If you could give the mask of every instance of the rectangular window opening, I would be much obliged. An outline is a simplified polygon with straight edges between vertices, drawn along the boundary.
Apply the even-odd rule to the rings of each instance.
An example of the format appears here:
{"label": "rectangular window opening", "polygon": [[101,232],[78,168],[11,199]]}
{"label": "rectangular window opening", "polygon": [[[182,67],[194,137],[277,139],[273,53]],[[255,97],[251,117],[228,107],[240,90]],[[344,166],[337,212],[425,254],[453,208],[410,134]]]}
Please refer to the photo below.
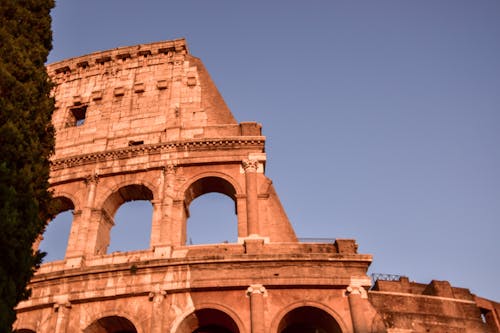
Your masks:
{"label": "rectangular window opening", "polygon": [[68,123],[69,127],[80,126],[84,124],[86,117],[87,105],[83,105],[78,107],[72,108],[70,110],[70,114],[69,116],[70,118]]}
{"label": "rectangular window opening", "polygon": [[151,55],[152,54],[150,50],[144,50],[140,51],[136,54],[138,54],[138,56],[143,56],[145,58]]}
{"label": "rectangular window opening", "polygon": [[480,307],[481,315],[481,319],[486,326],[493,329],[496,327],[494,315],[493,311],[489,309],[481,308]]}
{"label": "rectangular window opening", "polygon": [[130,146],[134,146],[143,145],[144,143],[144,141],[143,140],[137,141],[132,140],[130,141],[129,141],[128,145]]}

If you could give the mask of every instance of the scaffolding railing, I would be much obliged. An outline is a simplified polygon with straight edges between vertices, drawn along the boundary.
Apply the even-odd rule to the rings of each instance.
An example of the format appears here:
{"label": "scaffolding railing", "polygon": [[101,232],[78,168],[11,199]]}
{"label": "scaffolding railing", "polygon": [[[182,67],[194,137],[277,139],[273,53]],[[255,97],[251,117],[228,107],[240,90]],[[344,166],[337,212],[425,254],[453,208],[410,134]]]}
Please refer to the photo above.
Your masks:
{"label": "scaffolding railing", "polygon": [[333,243],[335,242],[335,238],[298,238],[299,242],[306,243]]}
{"label": "scaffolding railing", "polygon": [[386,281],[399,281],[402,277],[406,277],[403,275],[396,274],[380,273],[372,273],[371,276],[372,281],[372,285],[374,285],[377,280]]}

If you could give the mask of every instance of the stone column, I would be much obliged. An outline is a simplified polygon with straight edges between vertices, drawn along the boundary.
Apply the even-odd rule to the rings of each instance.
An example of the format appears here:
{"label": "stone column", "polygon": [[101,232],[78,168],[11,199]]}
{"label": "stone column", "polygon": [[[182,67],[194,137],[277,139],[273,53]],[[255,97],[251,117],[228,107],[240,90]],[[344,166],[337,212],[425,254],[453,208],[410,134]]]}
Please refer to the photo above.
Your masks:
{"label": "stone column", "polygon": [[92,223],[92,218],[94,207],[96,188],[99,181],[99,176],[96,172],[95,174],[87,176],[84,181],[87,186],[87,199],[85,205],[82,210],[79,230],[86,231],[88,232],[80,232],[78,236],[78,247],[77,251],[81,253],[82,255],[89,254],[93,255],[94,253],[96,239],[97,235],[93,235],[92,232],[93,228]]}
{"label": "stone column", "polygon": [[153,247],[159,246],[172,245],[171,232],[171,224],[172,206],[174,193],[176,168],[175,164],[169,163],[160,170],[159,185],[160,191],[157,193],[159,194],[154,203],[154,208],[153,225],[151,238]]}
{"label": "stone column", "polygon": [[247,290],[247,296],[250,300],[250,309],[251,333],[265,333],[264,310],[264,299],[267,295],[267,290],[263,285],[259,284],[250,285]]}
{"label": "stone column", "polygon": [[152,222],[150,240],[150,245],[153,249],[158,246],[162,245],[161,238],[161,230],[163,218],[163,206],[165,187],[165,168],[161,168],[163,169],[158,170],[158,188],[160,189],[158,192],[158,196],[151,201],[153,207]]}
{"label": "stone column", "polygon": [[71,308],[71,304],[70,302],[67,302],[63,303],[58,303],[54,304],[54,311],[56,314],[56,321],[54,331],[56,333],[65,333],[67,330],[68,321],[69,317],[69,313]]}
{"label": "stone column", "polygon": [[114,221],[107,211],[103,209],[92,209],[92,213],[90,221],[89,236],[89,245],[87,254],[96,255],[101,255],[106,254],[108,247],[110,243],[110,233],[111,229],[114,225]]}
{"label": "stone column", "polygon": [[85,208],[92,208],[94,203],[96,188],[99,181],[99,176],[96,172],[95,174],[87,176],[85,180],[84,179],[85,184],[89,187],[88,192],[86,206]]}
{"label": "stone column", "polygon": [[73,218],[71,226],[70,234],[69,234],[67,247],[65,257],[66,259],[80,256],[84,255],[80,245],[81,239],[80,232],[81,234],[81,225],[83,221],[82,218],[82,210],[74,210],[73,213]]}
{"label": "stone column", "polygon": [[369,322],[366,311],[367,293],[363,286],[355,284],[351,284],[351,285],[347,287],[346,292],[348,299],[351,315],[354,333],[366,333],[370,332]]}
{"label": "stone column", "polygon": [[177,165],[172,162],[168,162],[163,169],[161,177],[161,188],[158,203],[159,214],[157,224],[158,235],[153,236],[155,241],[153,245],[155,253],[160,256],[168,256],[171,251],[172,246],[177,245],[184,245],[180,240],[182,239],[181,230],[178,229],[179,222],[183,217],[183,202],[181,202],[174,200],[176,195],[176,176],[178,169]]}
{"label": "stone column", "polygon": [[167,293],[163,290],[160,291],[150,292],[149,299],[152,303],[151,326],[150,333],[161,333],[163,324],[163,312],[162,305]]}
{"label": "stone column", "polygon": [[247,159],[242,162],[245,173],[246,191],[247,199],[246,197],[247,220],[247,236],[255,235],[259,235],[260,230],[259,225],[259,219],[258,215],[259,209],[258,205],[257,182],[257,172],[259,164],[258,160],[251,159]]}
{"label": "stone column", "polygon": [[162,207],[162,215],[161,240],[162,244],[172,245],[174,241],[173,237],[175,232],[172,227],[173,227],[173,209],[173,199],[175,195],[175,186],[177,166],[174,164],[169,163],[165,168],[165,182],[163,198]]}

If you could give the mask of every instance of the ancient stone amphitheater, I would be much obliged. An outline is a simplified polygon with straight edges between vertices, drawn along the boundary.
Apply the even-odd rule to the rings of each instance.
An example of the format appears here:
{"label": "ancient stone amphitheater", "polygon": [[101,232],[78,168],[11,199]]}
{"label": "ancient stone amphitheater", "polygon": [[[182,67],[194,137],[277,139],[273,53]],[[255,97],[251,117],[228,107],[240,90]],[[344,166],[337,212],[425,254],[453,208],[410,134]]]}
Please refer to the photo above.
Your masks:
{"label": "ancient stone amphitheater", "polygon": [[[55,83],[56,109],[52,120],[57,132],[50,182],[61,211],[72,210],[73,218],[65,259],[42,264],[31,283],[32,297],[19,304],[16,332],[155,333],[166,332],[177,333],[208,332],[257,333],[446,332],[500,332],[500,304],[475,296],[466,289],[453,287],[444,280],[421,285],[404,278],[371,280],[366,274],[373,257],[357,253],[356,241],[347,239],[318,243],[299,242],[271,182],[265,175],[265,139],[257,122],[236,122],[200,60],[189,53],[185,40],[181,39],[103,51],[48,65],[49,73]],[[221,193],[233,199],[237,216],[238,242],[206,245],[186,245],[186,225],[191,201],[209,192]],[[142,251],[107,253],[115,213],[122,204],[133,200],[149,200],[153,207],[149,248]]]}

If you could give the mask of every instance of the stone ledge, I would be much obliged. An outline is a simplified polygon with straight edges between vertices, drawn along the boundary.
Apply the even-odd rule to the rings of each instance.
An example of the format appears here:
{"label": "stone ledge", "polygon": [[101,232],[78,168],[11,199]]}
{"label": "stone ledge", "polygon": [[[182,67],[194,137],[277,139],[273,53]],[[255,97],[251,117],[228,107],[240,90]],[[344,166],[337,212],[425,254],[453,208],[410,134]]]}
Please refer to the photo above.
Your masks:
{"label": "stone ledge", "polygon": [[172,40],[131,46],[119,47],[111,50],[101,51],[78,57],[71,58],[47,65],[47,71],[52,76],[70,75],[80,69],[87,70],[93,67],[109,63],[122,62],[132,58],[143,57],[147,58],[152,56],[165,55],[179,53],[189,53],[186,40],[183,38]]}
{"label": "stone ledge", "polygon": [[166,152],[184,151],[187,147],[190,151],[200,151],[214,149],[218,149],[244,147],[259,147],[264,146],[266,137],[258,136],[256,137],[243,137],[221,138],[208,138],[176,141],[154,144],[147,144],[136,146],[131,146],[121,149],[117,149],[87,154],[78,155],[59,159],[51,161],[51,170],[54,171],[61,169],[69,168],[89,164],[93,164],[102,161],[117,160],[125,158],[134,157],[141,155],[158,154]]}
{"label": "stone ledge", "polygon": [[90,257],[74,257],[63,260],[42,264],[37,272],[33,281],[39,278],[45,279],[60,275],[76,275],[110,270],[111,265],[113,270],[123,270],[132,265],[143,268],[189,265],[194,265],[202,263],[239,263],[284,261],[295,262],[305,261],[312,262],[325,262],[329,263],[338,262],[371,262],[373,256],[365,254],[345,253],[338,253],[332,244],[268,243],[262,243],[258,254],[246,253],[244,244],[230,243],[221,244],[169,247],[168,252],[157,253],[153,250],[148,250],[124,252],[116,252],[109,254]]}

